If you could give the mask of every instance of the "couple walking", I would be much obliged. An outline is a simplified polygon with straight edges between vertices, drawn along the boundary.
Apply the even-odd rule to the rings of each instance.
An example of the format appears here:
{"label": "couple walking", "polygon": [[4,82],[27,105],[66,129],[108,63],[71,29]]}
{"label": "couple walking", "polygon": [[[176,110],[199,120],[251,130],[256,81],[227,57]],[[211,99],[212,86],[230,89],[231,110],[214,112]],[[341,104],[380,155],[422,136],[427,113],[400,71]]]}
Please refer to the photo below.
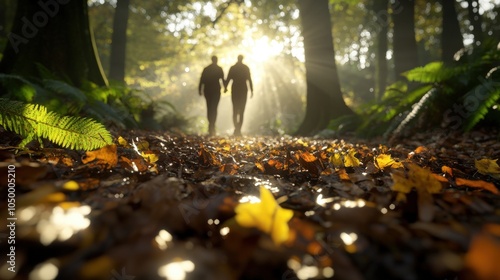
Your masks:
{"label": "couple walking", "polygon": [[217,107],[220,99],[222,85],[226,93],[227,91],[229,83],[232,81],[231,93],[233,109],[234,136],[241,136],[241,130],[244,112],[247,100],[247,95],[248,91],[247,82],[251,93],[251,97],[253,97],[253,86],[249,68],[247,65],[243,64],[243,56],[239,54],[237,63],[230,68],[226,79],[224,79],[224,74],[222,68],[217,64],[218,60],[216,56],[212,56],[212,64],[204,68],[200,80],[198,90],[200,95],[204,95],[206,100],[207,108],[207,116],[209,123],[209,133],[211,136],[215,135],[215,125],[217,114]]}

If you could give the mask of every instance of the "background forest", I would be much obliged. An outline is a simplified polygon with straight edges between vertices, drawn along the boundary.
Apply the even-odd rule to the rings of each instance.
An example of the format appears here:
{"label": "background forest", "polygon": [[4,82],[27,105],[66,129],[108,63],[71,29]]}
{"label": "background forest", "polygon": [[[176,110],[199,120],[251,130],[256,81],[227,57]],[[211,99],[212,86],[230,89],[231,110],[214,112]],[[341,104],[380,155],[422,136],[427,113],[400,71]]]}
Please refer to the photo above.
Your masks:
{"label": "background forest", "polygon": [[[5,87],[24,88],[22,101],[41,103],[53,110],[71,114],[77,113],[89,115],[102,121],[128,127],[152,129],[180,129],[189,133],[206,133],[205,102],[196,92],[201,71],[215,53],[226,74],[238,54],[243,54],[252,72],[256,94],[248,103],[243,130],[250,134],[316,133],[326,127],[336,130],[353,129],[365,135],[401,132],[406,124],[413,122],[420,125],[431,119],[435,125],[469,129],[477,124],[483,117],[497,112],[497,102],[500,96],[496,68],[499,64],[498,39],[500,35],[500,26],[497,21],[500,4],[499,0],[421,1],[341,0],[319,1],[317,5],[329,4],[330,22],[317,21],[306,27],[306,18],[299,13],[304,1],[198,0],[148,1],[123,0],[111,1],[88,1],[88,14],[103,71],[110,82],[105,90],[93,84],[78,85],[44,84],[44,89],[70,95],[80,90],[90,99],[99,101],[102,106],[80,104],[72,109],[49,98],[36,98],[42,92],[33,81],[20,80],[27,75],[6,70],[1,78]],[[345,117],[335,113],[339,102],[323,102],[326,109],[319,110],[319,100],[307,82],[304,45],[307,27],[310,34],[317,30],[331,29],[336,66],[331,73],[339,76],[341,93],[334,88],[329,91],[340,96],[356,115]],[[0,51],[7,46],[16,11],[16,1],[0,0]],[[223,134],[232,130],[230,94],[223,94],[219,107],[218,130]],[[29,83],[37,93],[30,100],[30,90],[18,85]],[[319,112],[328,111],[321,116],[310,117],[308,112]],[[49,67],[43,79],[52,78]],[[322,80],[335,80],[331,75]]]}

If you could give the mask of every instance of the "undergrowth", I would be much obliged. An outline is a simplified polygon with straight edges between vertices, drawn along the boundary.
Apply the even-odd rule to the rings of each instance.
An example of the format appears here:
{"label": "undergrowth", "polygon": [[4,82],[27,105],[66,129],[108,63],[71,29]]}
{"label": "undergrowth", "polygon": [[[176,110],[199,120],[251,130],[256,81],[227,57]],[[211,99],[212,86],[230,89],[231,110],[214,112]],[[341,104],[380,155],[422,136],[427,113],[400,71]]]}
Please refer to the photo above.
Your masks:
{"label": "undergrowth", "polygon": [[482,123],[492,126],[500,126],[500,70],[500,46],[492,42],[485,42],[479,47],[462,49],[456,56],[460,58],[452,64],[446,65],[442,62],[432,62],[424,66],[416,68],[404,73],[405,81],[399,81],[389,86],[380,102],[366,105],[360,109],[358,115],[340,118],[332,121],[328,127],[334,130],[355,130],[360,136],[369,137],[382,135],[388,138],[407,136],[418,130],[439,127],[450,130],[469,131]]}

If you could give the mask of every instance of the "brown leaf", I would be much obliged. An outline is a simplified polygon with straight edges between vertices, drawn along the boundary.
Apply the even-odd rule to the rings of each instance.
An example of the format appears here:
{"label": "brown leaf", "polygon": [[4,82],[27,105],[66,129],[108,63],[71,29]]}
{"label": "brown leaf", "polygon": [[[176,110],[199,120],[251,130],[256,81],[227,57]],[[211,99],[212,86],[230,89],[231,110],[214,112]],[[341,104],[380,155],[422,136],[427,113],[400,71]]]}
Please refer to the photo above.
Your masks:
{"label": "brown leaf", "polygon": [[308,170],[310,174],[316,177],[319,176],[319,175],[324,168],[323,164],[322,163],[319,159],[310,153],[306,151],[299,154],[299,162],[302,167]]}
{"label": "brown leaf", "polygon": [[85,156],[82,160],[82,163],[86,164],[91,162],[95,165],[101,165],[105,166],[109,169],[116,166],[118,162],[117,149],[116,145],[108,145],[100,149],[92,151],[87,151]]}
{"label": "brown leaf", "polygon": [[201,146],[199,152],[198,152],[200,164],[204,165],[205,166],[211,165],[213,166],[217,166],[221,164],[219,160],[219,159],[202,144],[199,146]]}

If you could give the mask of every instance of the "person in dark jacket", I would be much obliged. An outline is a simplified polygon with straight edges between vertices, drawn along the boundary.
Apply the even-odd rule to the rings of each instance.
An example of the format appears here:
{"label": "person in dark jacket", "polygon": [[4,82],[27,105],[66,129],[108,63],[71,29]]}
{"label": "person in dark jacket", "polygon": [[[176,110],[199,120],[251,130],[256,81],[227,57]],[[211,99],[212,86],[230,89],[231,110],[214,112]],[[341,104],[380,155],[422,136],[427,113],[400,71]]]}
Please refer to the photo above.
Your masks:
{"label": "person in dark jacket", "polygon": [[231,89],[233,109],[233,121],[235,129],[233,134],[236,136],[241,136],[241,129],[243,122],[243,118],[246,104],[247,100],[248,89],[250,89],[251,97],[253,97],[253,85],[250,73],[250,70],[248,66],[242,63],[243,59],[243,55],[239,55],[237,63],[230,68],[229,72],[224,84],[226,92],[228,84],[232,81],[232,85]]}
{"label": "person in dark jacket", "polygon": [[218,60],[217,56],[212,56],[212,64],[204,68],[200,80],[198,89],[200,97],[201,95],[205,96],[207,108],[207,117],[209,124],[209,135],[213,136],[216,132],[215,126],[217,115],[217,108],[220,100],[221,94],[221,86],[224,86],[224,76],[223,69],[217,64]]}

